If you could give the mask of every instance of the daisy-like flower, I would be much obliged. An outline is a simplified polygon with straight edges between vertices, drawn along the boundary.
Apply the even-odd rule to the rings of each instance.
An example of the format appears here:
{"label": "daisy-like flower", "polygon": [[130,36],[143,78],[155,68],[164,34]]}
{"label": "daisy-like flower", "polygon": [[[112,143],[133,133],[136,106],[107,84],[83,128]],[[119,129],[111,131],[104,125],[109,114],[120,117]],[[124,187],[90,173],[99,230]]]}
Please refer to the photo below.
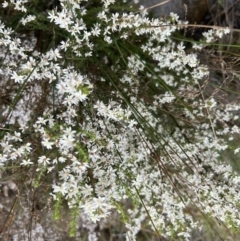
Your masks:
{"label": "daisy-like flower", "polygon": [[53,50],[51,49],[48,53],[48,58],[49,60],[53,59],[53,60],[57,61],[58,58],[62,58],[60,54],[58,49]]}
{"label": "daisy-like flower", "polygon": [[38,162],[39,164],[43,164],[45,166],[49,164],[50,162],[49,161],[50,159],[45,156],[41,156],[40,158],[39,156]]}
{"label": "daisy-like flower", "polygon": [[48,149],[52,149],[52,145],[54,145],[54,142],[52,142],[47,138],[43,138],[42,143],[42,145]]}
{"label": "daisy-like flower", "polygon": [[15,71],[14,71],[11,76],[11,79],[15,81],[15,83],[19,83],[22,84],[24,80],[24,78],[25,76],[18,75]]}
{"label": "daisy-like flower", "polygon": [[29,159],[27,160],[23,160],[21,164],[19,165],[26,166],[31,165],[34,163]]}
{"label": "daisy-like flower", "polygon": [[52,188],[53,186],[53,192],[56,193],[60,193],[64,196],[67,192],[68,194],[68,186],[66,182],[65,182],[61,185],[59,185],[53,184]]}

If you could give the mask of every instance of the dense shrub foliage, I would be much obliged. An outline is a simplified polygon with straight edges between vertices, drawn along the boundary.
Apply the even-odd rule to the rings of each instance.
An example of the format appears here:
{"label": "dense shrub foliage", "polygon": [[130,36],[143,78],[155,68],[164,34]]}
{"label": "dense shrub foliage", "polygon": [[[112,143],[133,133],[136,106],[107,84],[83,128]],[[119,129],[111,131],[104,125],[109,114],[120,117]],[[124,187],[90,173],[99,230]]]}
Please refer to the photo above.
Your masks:
{"label": "dense shrub foliage", "polygon": [[[179,240],[189,240],[192,230],[200,228],[203,219],[215,218],[218,222],[233,230],[240,226],[239,208],[240,198],[239,194],[240,178],[225,161],[221,154],[229,146],[228,142],[233,140],[239,136],[239,103],[229,98],[227,90],[223,101],[219,91],[222,83],[215,83],[214,91],[210,91],[208,68],[200,63],[198,53],[208,47],[210,43],[229,33],[229,29],[214,28],[204,33],[202,42],[185,45],[181,40],[173,40],[172,36],[184,30],[188,23],[179,20],[177,15],[171,14],[167,19],[150,19],[143,9],[135,10],[125,1],[103,0],[16,1],[11,0],[3,2],[1,10],[0,38],[1,76],[1,132],[0,177],[5,178],[17,172],[18,199],[21,199],[26,190],[33,190],[44,186],[44,198],[54,201],[54,218],[60,218],[60,208],[66,199],[72,214],[71,235],[75,234],[79,215],[87,222],[103,222],[115,209],[119,212],[125,227],[124,235],[126,240],[135,240],[143,225],[153,231],[160,241],[163,237]],[[89,240],[97,240],[96,234],[91,233]],[[240,148],[234,147],[233,152],[237,153]]]}

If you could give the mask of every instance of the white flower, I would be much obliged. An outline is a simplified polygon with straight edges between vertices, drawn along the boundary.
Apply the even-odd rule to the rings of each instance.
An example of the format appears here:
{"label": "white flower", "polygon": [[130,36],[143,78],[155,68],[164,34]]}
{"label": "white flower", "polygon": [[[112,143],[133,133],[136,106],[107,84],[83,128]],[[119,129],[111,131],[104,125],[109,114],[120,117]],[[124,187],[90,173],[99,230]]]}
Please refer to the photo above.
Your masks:
{"label": "white flower", "polygon": [[53,60],[57,61],[57,59],[62,58],[60,54],[58,49],[53,50],[51,49],[47,54],[48,60]]}
{"label": "white flower", "polygon": [[18,75],[18,74],[14,71],[11,76],[11,79],[15,81],[17,83],[18,83],[22,84],[24,80],[25,76]]}
{"label": "white flower", "polygon": [[42,145],[48,149],[52,149],[52,147],[54,144],[54,142],[51,142],[50,139],[46,138],[43,138],[42,143]]}
{"label": "white flower", "polygon": [[12,150],[12,146],[14,145],[7,143],[9,142],[2,142],[1,145],[3,148],[3,152],[5,153],[13,151]]}
{"label": "white flower", "polygon": [[66,182],[63,183],[63,184],[59,186],[60,185],[53,184],[52,188],[53,186],[53,193],[59,193],[60,192],[63,196],[67,194],[68,192],[68,186]]}
{"label": "white flower", "polygon": [[61,43],[60,48],[64,50],[65,52],[69,46],[69,41],[68,40],[66,41],[61,41]]}
{"label": "white flower", "polygon": [[22,18],[21,21],[22,24],[25,25],[29,22],[30,22],[36,19],[36,16],[32,15],[28,15],[26,18]]}
{"label": "white flower", "polygon": [[53,10],[49,12],[48,13],[49,16],[48,17],[52,23],[56,18],[56,16],[54,10]]}
{"label": "white flower", "polygon": [[49,164],[50,162],[49,161],[50,159],[45,156],[42,156],[38,158],[38,162],[39,164],[43,164],[45,166]]}
{"label": "white flower", "polygon": [[22,133],[18,132],[15,131],[14,133],[13,140],[16,141],[22,142],[21,135],[21,134]]}
{"label": "white flower", "polygon": [[234,154],[236,154],[240,152],[240,148],[238,148],[234,150]]}
{"label": "white flower", "polygon": [[31,165],[34,163],[30,161],[32,160],[29,159],[27,160],[23,160],[21,164],[20,165],[26,166]]}
{"label": "white flower", "polygon": [[95,28],[92,28],[91,32],[93,36],[97,36],[98,37],[99,36],[101,32],[100,26],[101,25],[97,24],[93,27]]}
{"label": "white flower", "polygon": [[69,135],[63,135],[59,141],[59,143],[62,149],[69,149],[73,148],[75,139],[74,140],[73,136]]}
{"label": "white flower", "polygon": [[2,7],[5,8],[8,6],[8,2],[6,1],[5,0],[2,4]]}
{"label": "white flower", "polygon": [[113,43],[112,42],[112,40],[110,36],[106,35],[104,37],[104,41],[105,41],[109,44]]}
{"label": "white flower", "polygon": [[0,153],[0,166],[3,166],[4,164],[7,160],[7,155],[4,155]]}
{"label": "white flower", "polygon": [[38,117],[38,121],[37,119],[36,124],[45,125],[47,121],[47,120],[42,117]]}
{"label": "white flower", "polygon": [[176,14],[172,12],[171,11],[170,16],[172,21],[174,22],[178,22],[179,18],[180,17]]}
{"label": "white flower", "polygon": [[77,100],[82,102],[86,100],[87,99],[87,95],[85,94],[80,90],[76,92],[75,91],[74,96]]}

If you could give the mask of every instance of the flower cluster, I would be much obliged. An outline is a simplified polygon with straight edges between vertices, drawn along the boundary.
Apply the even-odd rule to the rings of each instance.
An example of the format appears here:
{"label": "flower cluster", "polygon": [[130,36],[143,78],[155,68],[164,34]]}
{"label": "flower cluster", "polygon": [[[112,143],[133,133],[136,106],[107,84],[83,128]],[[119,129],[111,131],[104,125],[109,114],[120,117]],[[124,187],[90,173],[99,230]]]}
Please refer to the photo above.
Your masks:
{"label": "flower cluster", "polygon": [[[222,104],[215,93],[209,95],[205,84],[208,77],[208,68],[200,64],[197,53],[186,51],[184,43],[171,40],[171,35],[185,24],[173,13],[169,19],[150,19],[144,11],[137,13],[120,10],[114,0],[93,1],[60,0],[59,5],[48,10],[44,23],[52,27],[49,34],[37,36],[36,32],[28,33],[28,41],[24,34],[6,27],[2,20],[0,25],[1,73],[3,95],[9,95],[10,101],[2,103],[1,149],[0,168],[12,165],[36,171],[35,187],[45,174],[51,181],[51,195],[56,202],[62,199],[66,199],[70,208],[79,210],[88,221],[97,222],[107,218],[114,208],[128,218],[124,220],[126,229],[126,240],[134,240],[143,223],[148,223],[158,236],[181,237],[185,240],[189,240],[192,229],[196,229],[201,221],[199,217],[200,212],[213,217],[231,228],[240,227],[238,207],[240,200],[239,194],[240,178],[221,157],[221,152],[228,148],[227,138],[234,139],[240,132],[236,116],[240,108],[236,103]],[[33,11],[28,11],[32,6],[26,1],[4,1],[3,7],[25,12],[18,23],[25,27],[40,26],[42,14],[33,15]],[[206,42],[212,41],[213,34],[209,31],[205,34]],[[215,31],[215,37],[222,37],[228,30]],[[131,201],[131,208],[120,207],[124,201]],[[237,124],[229,126],[230,121]],[[191,209],[197,210],[195,216]],[[0,176],[5,174],[1,171]]]}

